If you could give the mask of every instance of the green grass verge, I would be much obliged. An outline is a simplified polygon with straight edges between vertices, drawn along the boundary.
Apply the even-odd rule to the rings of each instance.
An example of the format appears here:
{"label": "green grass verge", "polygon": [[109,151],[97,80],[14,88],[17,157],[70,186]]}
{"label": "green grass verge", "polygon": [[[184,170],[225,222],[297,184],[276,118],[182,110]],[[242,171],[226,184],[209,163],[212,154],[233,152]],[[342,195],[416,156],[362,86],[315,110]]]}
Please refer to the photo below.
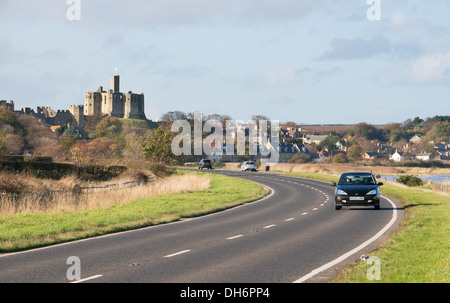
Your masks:
{"label": "green grass verge", "polygon": [[[381,262],[380,266],[381,280],[369,280],[366,273],[372,265],[360,261],[353,264],[331,282],[346,283],[445,283],[450,282],[450,197],[433,192],[425,191],[420,188],[405,188],[386,183],[382,188],[382,194],[393,198],[400,202],[405,210],[405,219],[402,223],[400,229],[369,255],[378,257]],[[337,181],[338,177],[320,174],[304,173],[288,173],[285,175],[317,179],[330,182]]]}
{"label": "green grass verge", "polygon": [[226,209],[238,205],[260,199],[268,193],[267,189],[260,185],[249,181],[213,174],[209,174],[211,185],[209,189],[188,193],[168,195],[134,201],[129,203],[87,211],[74,212],[46,213],[37,214],[29,213],[0,217],[0,252],[12,252],[75,240],[100,235],[164,223],[176,221],[182,218],[198,216]]}

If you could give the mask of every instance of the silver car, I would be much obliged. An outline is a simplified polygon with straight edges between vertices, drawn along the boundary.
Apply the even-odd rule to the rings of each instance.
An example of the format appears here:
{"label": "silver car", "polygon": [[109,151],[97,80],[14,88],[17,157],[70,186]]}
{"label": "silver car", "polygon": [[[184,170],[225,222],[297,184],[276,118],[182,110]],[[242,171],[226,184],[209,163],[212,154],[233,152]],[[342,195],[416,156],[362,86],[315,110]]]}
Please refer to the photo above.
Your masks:
{"label": "silver car", "polygon": [[257,167],[256,169],[256,164],[252,161],[245,161],[241,166],[241,171],[248,171],[246,170],[256,171]]}

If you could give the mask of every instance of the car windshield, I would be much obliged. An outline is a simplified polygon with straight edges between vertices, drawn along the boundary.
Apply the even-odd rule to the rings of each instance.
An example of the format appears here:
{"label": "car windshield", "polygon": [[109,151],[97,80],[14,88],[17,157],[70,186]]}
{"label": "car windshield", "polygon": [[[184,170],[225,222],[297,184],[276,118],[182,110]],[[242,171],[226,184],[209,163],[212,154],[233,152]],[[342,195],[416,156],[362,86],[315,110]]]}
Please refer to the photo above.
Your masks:
{"label": "car windshield", "polygon": [[210,160],[203,160],[200,162],[206,163],[210,163]]}
{"label": "car windshield", "polygon": [[350,174],[343,174],[340,179],[338,184],[341,185],[376,185],[376,181],[371,173],[352,173]]}

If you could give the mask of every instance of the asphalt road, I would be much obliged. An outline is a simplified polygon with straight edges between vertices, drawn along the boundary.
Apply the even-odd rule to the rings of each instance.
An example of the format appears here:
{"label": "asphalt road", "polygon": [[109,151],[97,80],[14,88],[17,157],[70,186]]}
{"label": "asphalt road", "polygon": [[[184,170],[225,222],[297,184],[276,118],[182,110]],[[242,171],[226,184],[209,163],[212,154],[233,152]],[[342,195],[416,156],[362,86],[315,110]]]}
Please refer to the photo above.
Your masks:
{"label": "asphalt road", "polygon": [[59,245],[18,253],[0,255],[0,282],[48,282],[69,283],[67,273],[72,271],[74,263],[68,262],[68,257],[75,256],[80,260],[81,282],[125,282],[216,283],[305,282],[321,282],[349,262],[368,252],[399,224],[401,211],[392,205],[390,201],[382,198],[380,210],[376,211],[369,208],[357,208],[334,210],[333,194],[334,189],[329,183],[288,177],[266,172],[215,171],[213,172],[252,180],[271,188],[271,194],[262,200],[203,217]]}

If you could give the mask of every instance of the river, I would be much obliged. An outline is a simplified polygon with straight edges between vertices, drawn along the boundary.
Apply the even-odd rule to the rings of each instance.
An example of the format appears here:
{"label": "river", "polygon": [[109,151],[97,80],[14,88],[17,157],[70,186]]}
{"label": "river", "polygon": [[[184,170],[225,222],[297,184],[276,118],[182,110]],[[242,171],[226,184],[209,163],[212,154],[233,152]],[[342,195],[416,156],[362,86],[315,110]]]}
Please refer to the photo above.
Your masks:
{"label": "river", "polygon": [[[450,182],[450,175],[425,175],[423,176],[420,175],[416,176],[422,179],[427,182],[431,182],[431,181],[436,183],[449,182]],[[387,176],[388,175],[381,175],[381,178],[387,181],[394,181],[400,176],[395,176],[391,175]]]}

